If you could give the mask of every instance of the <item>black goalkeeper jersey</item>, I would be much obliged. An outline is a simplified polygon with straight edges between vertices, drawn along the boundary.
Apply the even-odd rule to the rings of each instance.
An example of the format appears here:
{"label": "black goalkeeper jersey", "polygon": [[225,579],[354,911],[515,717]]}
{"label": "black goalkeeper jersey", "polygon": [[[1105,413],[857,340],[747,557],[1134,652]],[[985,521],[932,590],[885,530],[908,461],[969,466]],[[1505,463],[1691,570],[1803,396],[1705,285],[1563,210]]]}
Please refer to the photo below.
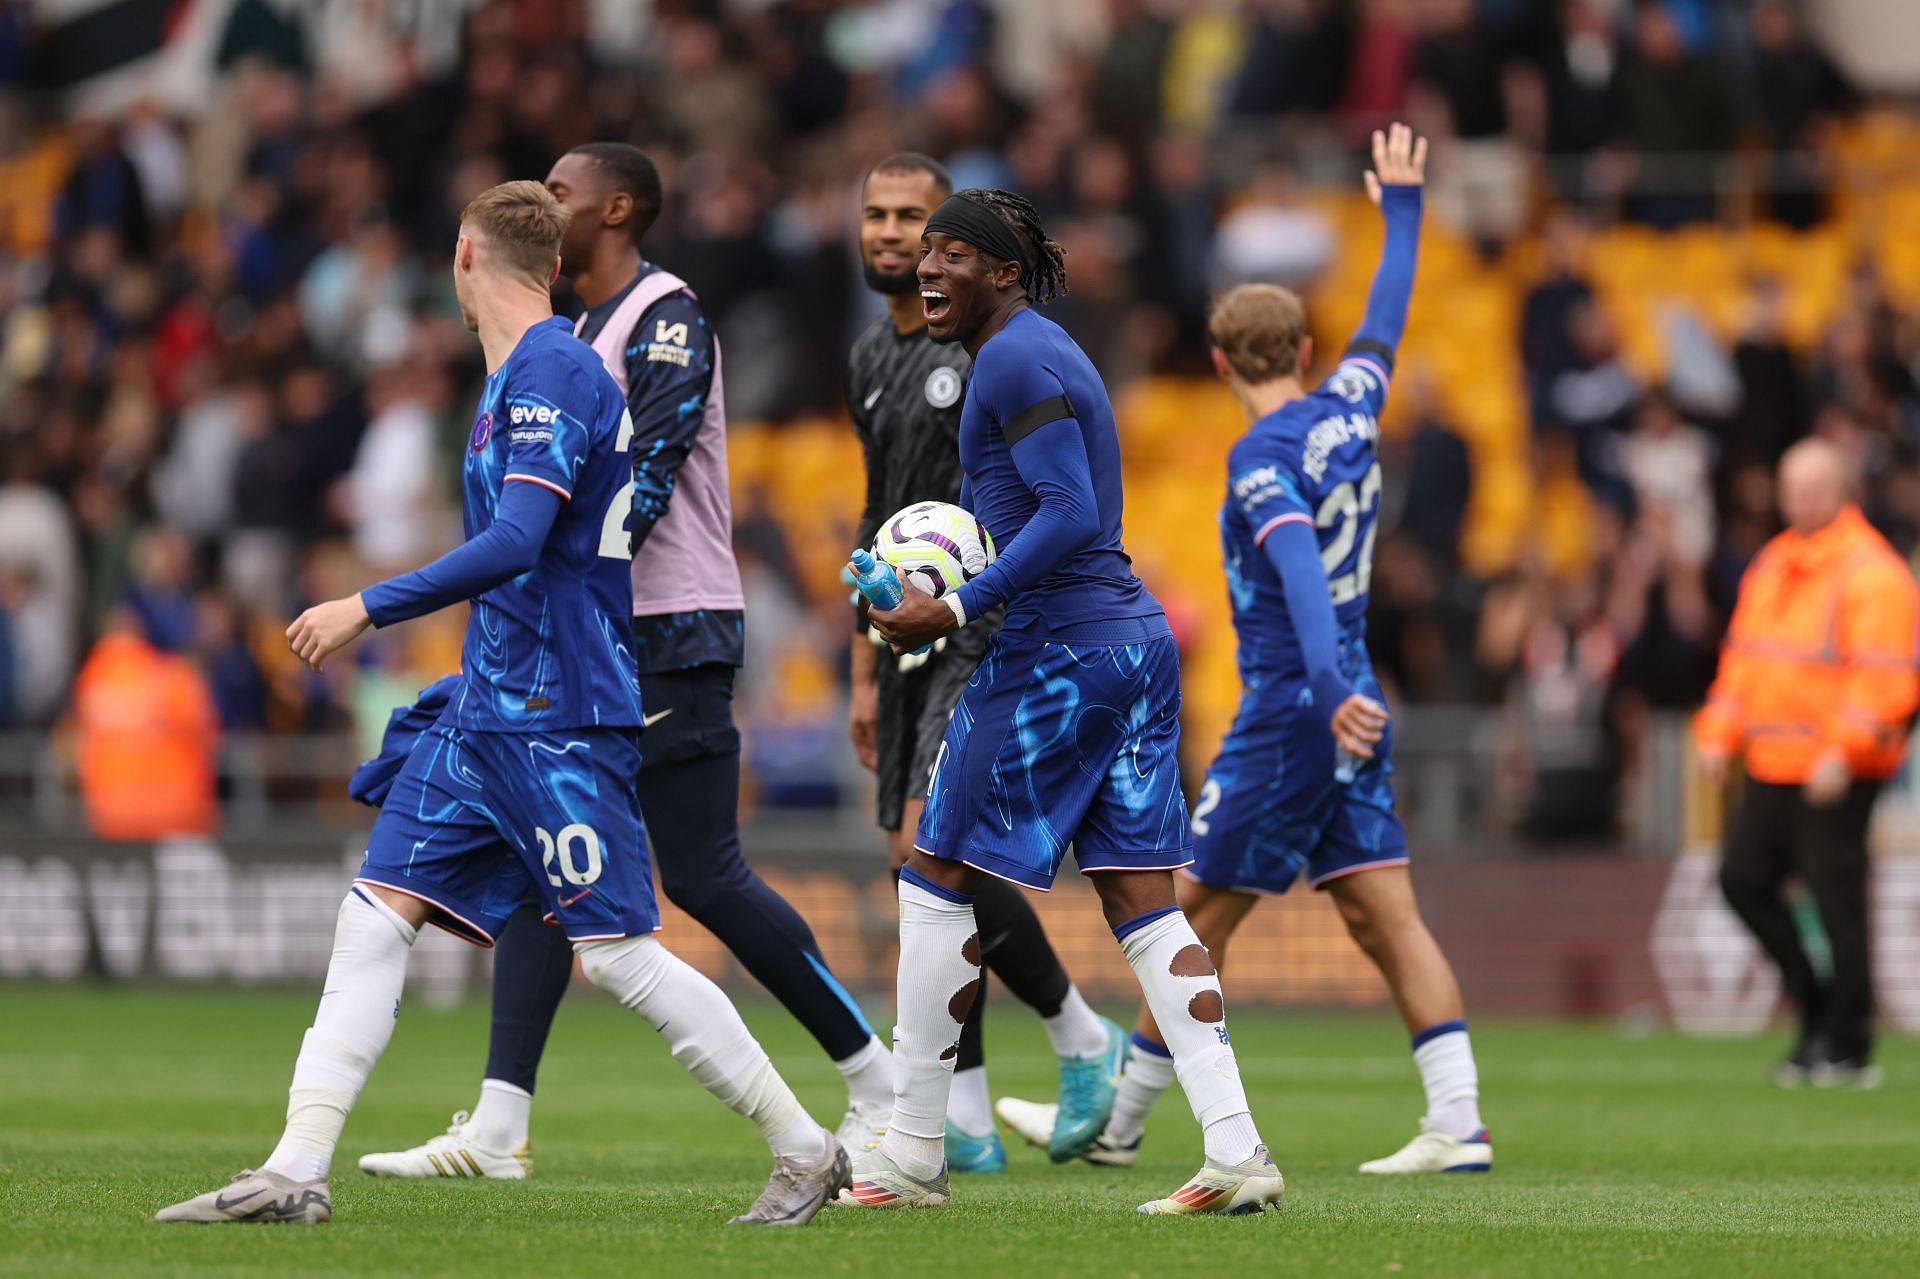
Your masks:
{"label": "black goalkeeper jersey", "polygon": [[883,316],[857,339],[850,354],[847,378],[849,409],[865,455],[868,482],[865,503],[857,531],[857,545],[869,547],[883,520],[919,500],[958,503],[962,479],[957,441],[965,386],[971,362],[962,344],[934,344],[924,327],[906,335],[898,332],[889,316]]}

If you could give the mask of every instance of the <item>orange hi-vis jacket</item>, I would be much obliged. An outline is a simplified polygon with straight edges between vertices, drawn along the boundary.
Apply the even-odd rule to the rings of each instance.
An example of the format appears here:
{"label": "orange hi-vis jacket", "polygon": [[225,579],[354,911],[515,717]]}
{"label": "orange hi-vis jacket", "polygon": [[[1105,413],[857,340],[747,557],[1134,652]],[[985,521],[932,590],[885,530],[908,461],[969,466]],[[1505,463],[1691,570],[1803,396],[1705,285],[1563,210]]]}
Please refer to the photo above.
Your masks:
{"label": "orange hi-vis jacket", "polygon": [[99,640],[75,680],[74,699],[80,781],[87,821],[96,835],[111,840],[144,840],[212,832],[220,822],[215,783],[220,722],[201,675],[185,659],[159,651],[135,636],[111,634]]}
{"label": "orange hi-vis jacket", "polygon": [[1702,753],[1730,755],[1744,748],[1747,772],[1759,782],[1803,783],[1823,754],[1842,751],[1855,778],[1886,779],[1898,768],[1920,692],[1920,589],[1906,563],[1851,503],[1827,526],[1807,536],[1791,529],[1776,536],[1761,550],[1746,573],[1721,654],[1718,675],[1694,723],[1695,741]]}

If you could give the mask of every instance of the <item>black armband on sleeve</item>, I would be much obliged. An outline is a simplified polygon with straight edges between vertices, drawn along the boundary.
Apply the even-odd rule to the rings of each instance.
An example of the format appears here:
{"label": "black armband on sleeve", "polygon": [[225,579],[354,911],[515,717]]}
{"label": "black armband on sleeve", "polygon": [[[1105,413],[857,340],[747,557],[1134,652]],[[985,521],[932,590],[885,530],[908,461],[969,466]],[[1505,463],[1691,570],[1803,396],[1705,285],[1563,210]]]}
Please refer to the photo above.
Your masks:
{"label": "black armband on sleeve", "polygon": [[1382,360],[1389,374],[1393,371],[1394,359],[1394,349],[1388,345],[1373,339],[1362,338],[1355,340],[1349,344],[1342,359],[1358,355],[1370,355]]}
{"label": "black armband on sleeve", "polygon": [[1063,394],[1048,398],[1023,410],[1004,423],[1002,428],[1005,441],[1011,446],[1043,426],[1055,421],[1074,417],[1075,413],[1067,396]]}

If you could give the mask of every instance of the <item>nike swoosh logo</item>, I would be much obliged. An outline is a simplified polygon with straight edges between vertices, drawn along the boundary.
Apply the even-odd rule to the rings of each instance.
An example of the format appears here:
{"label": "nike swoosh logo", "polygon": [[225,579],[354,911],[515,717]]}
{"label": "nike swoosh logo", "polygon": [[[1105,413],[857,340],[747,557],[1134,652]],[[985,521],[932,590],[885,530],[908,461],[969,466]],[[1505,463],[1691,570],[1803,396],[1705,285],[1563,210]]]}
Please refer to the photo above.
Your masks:
{"label": "nike swoosh logo", "polygon": [[643,716],[643,727],[650,727],[668,716],[672,713],[672,708],[649,715]]}
{"label": "nike swoosh logo", "polygon": [[882,386],[877,388],[866,397],[863,407],[867,410],[871,409],[884,392],[886,387]]}
{"label": "nike swoosh logo", "polygon": [[226,1198],[224,1193],[216,1197],[214,1205],[215,1209],[221,1211],[227,1211],[265,1192],[265,1186],[231,1199]]}
{"label": "nike swoosh logo", "polygon": [[557,898],[556,903],[561,908],[569,908],[582,900],[592,892],[592,888],[587,888],[570,898]]}

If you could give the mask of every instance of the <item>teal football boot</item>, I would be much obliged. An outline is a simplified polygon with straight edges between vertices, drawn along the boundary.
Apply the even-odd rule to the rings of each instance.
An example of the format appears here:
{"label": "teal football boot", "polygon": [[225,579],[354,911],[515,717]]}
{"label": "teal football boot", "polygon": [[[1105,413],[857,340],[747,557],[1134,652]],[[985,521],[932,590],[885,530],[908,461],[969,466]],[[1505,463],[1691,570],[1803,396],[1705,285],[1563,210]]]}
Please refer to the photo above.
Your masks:
{"label": "teal football boot", "polygon": [[1100,1019],[1109,1037],[1106,1051],[1095,1057],[1060,1057],[1060,1102],[1048,1148],[1049,1158],[1056,1163],[1066,1163],[1088,1152],[1108,1124],[1114,1103],[1117,1084],[1125,1064],[1128,1042],[1127,1033],[1117,1024],[1104,1017]]}
{"label": "teal football boot", "polygon": [[997,1132],[990,1129],[983,1137],[975,1137],[964,1132],[948,1120],[945,1129],[945,1157],[950,1173],[1004,1174],[1007,1165],[1005,1149]]}

